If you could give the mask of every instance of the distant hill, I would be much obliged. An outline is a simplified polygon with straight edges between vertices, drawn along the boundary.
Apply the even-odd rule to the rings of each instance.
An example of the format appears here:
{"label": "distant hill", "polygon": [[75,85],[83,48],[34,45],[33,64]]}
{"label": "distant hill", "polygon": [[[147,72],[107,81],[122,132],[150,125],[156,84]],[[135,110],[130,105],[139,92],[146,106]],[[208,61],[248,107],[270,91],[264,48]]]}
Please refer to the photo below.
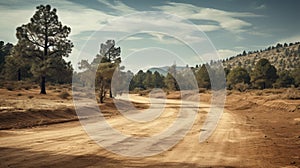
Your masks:
{"label": "distant hill", "polygon": [[[147,69],[153,73],[156,71],[160,73],[162,75],[166,76],[168,72],[168,70],[170,66],[166,66],[162,67],[153,67],[149,69]],[[181,66],[176,66],[176,70],[179,71],[181,71],[187,67]]]}
{"label": "distant hill", "polygon": [[244,51],[243,53],[225,60],[223,62],[224,67],[227,68],[231,69],[240,66],[248,70],[249,71],[253,69],[255,64],[261,59],[264,58],[268,59],[272,65],[274,65],[278,71],[287,70],[292,70],[296,67],[300,67],[300,43],[296,42],[295,44],[291,43],[289,45],[285,43],[286,44],[277,44],[276,46],[270,47],[264,50],[249,52],[248,53]]}
{"label": "distant hill", "polygon": [[[283,44],[278,44],[275,46],[271,46],[263,50],[257,51],[251,51],[247,52],[245,51],[241,54],[232,57],[225,60],[223,60],[223,64],[224,68],[232,69],[237,67],[240,66],[244,68],[249,72],[252,71],[255,66],[255,65],[260,59],[265,58],[269,60],[271,64],[275,66],[277,70],[277,71],[288,70],[292,70],[295,68],[300,67],[300,42],[295,42],[297,43]],[[167,75],[170,66],[166,66],[162,67],[153,67],[149,69],[147,69],[153,73],[156,71],[165,76]],[[183,66],[178,66],[176,67],[177,71],[181,71],[185,69],[187,67]]]}

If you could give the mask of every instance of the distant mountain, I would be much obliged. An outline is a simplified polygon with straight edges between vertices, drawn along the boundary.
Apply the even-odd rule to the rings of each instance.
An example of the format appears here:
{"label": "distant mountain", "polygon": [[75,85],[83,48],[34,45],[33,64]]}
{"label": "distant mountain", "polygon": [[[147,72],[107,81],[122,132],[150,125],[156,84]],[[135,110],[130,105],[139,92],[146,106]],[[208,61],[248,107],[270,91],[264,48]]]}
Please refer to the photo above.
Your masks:
{"label": "distant mountain", "polygon": [[276,46],[268,47],[267,49],[258,51],[248,52],[248,53],[244,51],[243,53],[225,60],[223,62],[224,67],[227,68],[231,69],[240,66],[248,70],[249,71],[253,69],[255,64],[261,59],[264,58],[268,59],[272,65],[274,65],[278,71],[287,70],[292,70],[295,68],[300,66],[300,43],[296,42],[294,45],[293,43],[287,44],[277,44]]}
{"label": "distant mountain", "polygon": [[[153,73],[156,71],[165,76],[167,75],[168,71],[168,70],[170,66],[166,66],[162,67],[153,67],[149,69],[147,69]],[[176,70],[179,71],[181,71],[187,67],[181,66],[176,66]]]}

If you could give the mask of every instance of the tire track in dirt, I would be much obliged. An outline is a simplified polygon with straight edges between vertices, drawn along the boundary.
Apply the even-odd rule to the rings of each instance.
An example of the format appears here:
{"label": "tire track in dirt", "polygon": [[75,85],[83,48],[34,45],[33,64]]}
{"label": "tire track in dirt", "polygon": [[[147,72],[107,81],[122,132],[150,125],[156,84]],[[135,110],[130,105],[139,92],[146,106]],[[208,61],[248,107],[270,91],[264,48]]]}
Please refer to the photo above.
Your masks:
{"label": "tire track in dirt", "polygon": [[[212,166],[210,167],[227,166],[244,167],[253,165],[249,163],[242,162],[243,158],[247,156],[247,151],[243,151],[243,146],[247,139],[244,127],[245,122],[239,117],[229,111],[225,111],[221,120],[217,128],[211,137],[205,143],[199,143],[199,134],[207,112],[209,109],[207,105],[203,105],[199,110],[195,123],[183,140],[169,150],[154,156],[143,158],[129,158],[111,153],[99,146],[87,136],[80,124],[76,122],[53,125],[42,128],[12,130],[0,131],[0,161],[3,166],[22,167],[50,166],[79,167],[83,166],[100,167],[114,167],[118,166],[127,167],[189,167]],[[140,136],[148,136],[158,132],[154,130],[162,130],[177,116],[178,110],[177,106],[181,103],[177,100],[171,100],[165,110],[161,117],[161,121],[155,121],[148,125],[144,125],[138,128],[136,124],[120,118],[116,117],[109,119],[110,124],[117,129],[124,127],[126,125],[128,129],[126,133],[135,132],[141,132]],[[146,99],[136,96],[137,102],[146,102]],[[109,134],[104,136],[110,136]]]}

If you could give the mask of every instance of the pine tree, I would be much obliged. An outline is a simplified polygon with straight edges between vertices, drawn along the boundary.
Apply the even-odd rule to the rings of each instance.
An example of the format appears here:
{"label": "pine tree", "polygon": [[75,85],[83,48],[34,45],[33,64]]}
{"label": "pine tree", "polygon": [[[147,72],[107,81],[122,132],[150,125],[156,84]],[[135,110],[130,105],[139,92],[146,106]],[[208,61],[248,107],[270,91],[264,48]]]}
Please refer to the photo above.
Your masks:
{"label": "pine tree", "polygon": [[290,87],[293,83],[294,85],[294,78],[292,77],[290,72],[286,70],[282,71],[281,71],[278,76],[278,79],[276,81],[276,86],[281,87]]}
{"label": "pine tree", "polygon": [[100,103],[103,103],[107,90],[109,90],[109,95],[111,99],[113,97],[111,84],[114,73],[116,70],[116,75],[118,72],[119,74],[122,67],[119,66],[121,62],[121,56],[120,58],[121,51],[120,47],[116,47],[115,45],[115,41],[113,40],[107,40],[106,43],[102,43],[100,47],[100,52],[92,62],[92,66],[97,67],[96,74],[96,86],[99,90]]}
{"label": "pine tree", "polygon": [[164,76],[159,73],[160,72],[155,71],[153,74],[152,78],[154,86],[154,88],[163,88],[164,86]]}
{"label": "pine tree", "polygon": [[173,64],[168,70],[167,76],[165,78],[165,83],[166,87],[170,90],[179,90],[179,87],[177,81],[176,83],[177,75],[176,64]]}
{"label": "pine tree", "polygon": [[272,87],[272,84],[276,81],[277,77],[277,72],[276,68],[272,65],[270,63],[267,59],[260,59],[256,64],[253,72],[251,76],[251,83],[256,87],[262,89],[268,88]]}
{"label": "pine tree", "polygon": [[6,58],[5,60],[5,58],[10,55],[13,47],[14,46],[10,43],[5,44],[3,41],[0,41],[0,75],[2,75],[4,68]]}
{"label": "pine tree", "polygon": [[148,89],[150,89],[154,87],[153,79],[152,74],[152,72],[148,70],[146,73],[145,78],[143,82],[144,87]]}
{"label": "pine tree", "polygon": [[246,69],[239,67],[236,68],[230,71],[227,77],[227,86],[230,88],[235,88],[235,85],[239,83],[243,83],[248,84],[250,83],[250,78],[249,74]]}
{"label": "pine tree", "polygon": [[295,68],[292,72],[291,75],[293,77],[295,86],[298,87],[300,87],[300,67]]}
{"label": "pine tree", "polygon": [[51,9],[51,5],[39,5],[35,13],[28,24],[25,24],[17,28],[17,32],[16,34],[18,41],[17,45],[15,47],[15,55],[22,58],[30,59],[30,61],[34,62],[32,69],[33,74],[40,78],[41,94],[46,94],[46,86],[45,88],[46,77],[51,75],[49,69],[55,69],[58,67],[53,63],[61,61],[62,57],[67,57],[71,52],[73,45],[71,41],[67,39],[67,38],[71,31],[71,27],[63,26],[62,24],[58,19],[57,12],[55,8]]}
{"label": "pine tree", "polygon": [[144,81],[146,77],[146,74],[141,70],[139,70],[137,74],[133,77],[131,84],[132,85],[131,88],[133,88],[146,89],[146,87],[144,85]]}
{"label": "pine tree", "polygon": [[206,65],[202,65],[200,69],[196,72],[196,79],[198,83],[198,87],[201,88],[203,88],[210,89],[211,87],[210,79],[209,74],[207,68],[209,68],[209,66],[207,63]]}

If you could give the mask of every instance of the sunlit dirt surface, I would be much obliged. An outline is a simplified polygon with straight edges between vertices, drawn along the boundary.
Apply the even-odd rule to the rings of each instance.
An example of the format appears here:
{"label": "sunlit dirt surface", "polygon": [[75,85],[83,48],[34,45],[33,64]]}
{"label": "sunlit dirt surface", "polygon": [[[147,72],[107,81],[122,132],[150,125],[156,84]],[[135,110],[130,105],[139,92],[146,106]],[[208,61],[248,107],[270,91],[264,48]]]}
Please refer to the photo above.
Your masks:
{"label": "sunlit dirt surface", "polygon": [[[300,117],[300,100],[290,100],[280,99],[280,96],[272,99],[272,95],[258,95],[254,91],[245,93],[233,92],[227,96],[225,110],[217,128],[211,137],[203,143],[199,143],[199,134],[208,109],[209,93],[200,93],[201,102],[195,123],[184,139],[172,148],[158,155],[144,158],[130,158],[112,153],[102,148],[89,138],[78,121],[70,121],[54,124],[43,124],[31,127],[25,127],[21,129],[5,129],[6,120],[15,121],[2,114],[15,112],[11,109],[40,109],[51,108],[64,109],[72,108],[72,99],[61,99],[54,93],[49,92],[49,96],[39,95],[37,90],[22,91],[19,97],[17,91],[9,91],[1,89],[2,99],[0,118],[3,130],[0,130],[0,167],[300,167]],[[165,128],[177,115],[180,104],[179,100],[172,98],[172,104],[167,105],[165,111],[158,120],[149,124],[141,125],[127,120],[116,112],[113,105],[104,107],[109,123],[116,129],[123,130],[123,133],[135,136],[150,136],[154,133]],[[147,103],[147,97],[132,95],[131,99],[140,103]],[[30,99],[24,94],[31,94],[35,97]],[[176,97],[176,93],[170,93],[169,97]],[[61,116],[51,116],[55,121]],[[20,123],[28,120],[17,119]],[[112,112],[113,117],[109,117],[109,111]],[[36,113],[29,114],[34,118]],[[18,118],[19,114],[10,117]],[[42,114],[54,113],[50,111]],[[35,118],[44,119],[40,116]]]}

